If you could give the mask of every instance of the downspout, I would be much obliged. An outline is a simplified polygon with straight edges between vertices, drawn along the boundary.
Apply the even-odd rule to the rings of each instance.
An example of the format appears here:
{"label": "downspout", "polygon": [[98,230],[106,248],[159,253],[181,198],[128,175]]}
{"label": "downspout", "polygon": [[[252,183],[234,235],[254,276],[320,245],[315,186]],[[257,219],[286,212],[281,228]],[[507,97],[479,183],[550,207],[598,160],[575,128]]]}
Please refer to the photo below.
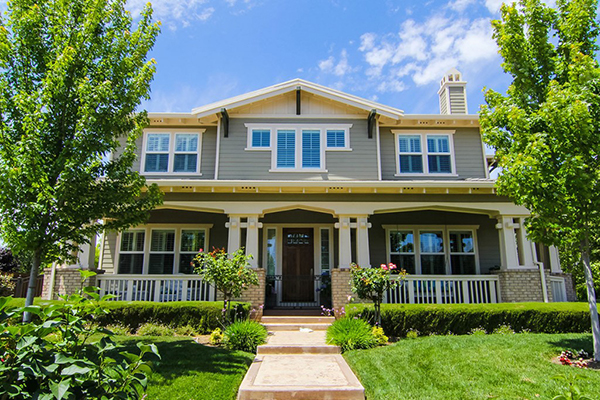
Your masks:
{"label": "downspout", "polygon": [[220,155],[220,140],[221,134],[220,136],[221,126],[221,118],[218,114],[217,117],[217,133],[216,150],[215,163],[215,167],[214,180],[218,180],[219,169]]}
{"label": "downspout", "polygon": [[543,298],[544,302],[548,304],[549,300],[545,274],[544,270],[544,266],[542,262],[538,261],[534,242],[530,241],[532,252],[533,259],[534,263],[538,266],[540,273],[541,282]]}

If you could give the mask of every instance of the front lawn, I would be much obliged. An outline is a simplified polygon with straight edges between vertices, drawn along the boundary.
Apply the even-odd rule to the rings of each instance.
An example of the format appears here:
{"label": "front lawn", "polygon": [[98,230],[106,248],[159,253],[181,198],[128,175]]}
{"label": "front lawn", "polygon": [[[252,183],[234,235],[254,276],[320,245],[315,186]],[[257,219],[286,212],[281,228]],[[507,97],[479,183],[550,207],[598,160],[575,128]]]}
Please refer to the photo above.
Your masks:
{"label": "front lawn", "polygon": [[115,341],[135,351],[135,342],[142,341],[148,343],[155,343],[158,347],[162,359],[154,363],[154,372],[150,375],[147,394],[149,399],[158,400],[200,400],[235,399],[238,388],[255,355],[249,353],[205,346],[194,342],[191,338],[183,337],[149,337],[116,336]]}
{"label": "front lawn", "polygon": [[472,335],[454,336],[433,336],[402,340],[392,345],[369,350],[351,351],[344,355],[353,370],[365,388],[368,400],[399,399],[407,400],[488,399],[551,399],[564,391],[564,384],[553,380],[554,376],[567,373],[581,375],[589,379],[576,381],[583,393],[594,399],[600,392],[600,370],[584,370],[553,364],[549,361],[563,350],[585,350],[591,354],[591,334],[511,334],[477,336]]}

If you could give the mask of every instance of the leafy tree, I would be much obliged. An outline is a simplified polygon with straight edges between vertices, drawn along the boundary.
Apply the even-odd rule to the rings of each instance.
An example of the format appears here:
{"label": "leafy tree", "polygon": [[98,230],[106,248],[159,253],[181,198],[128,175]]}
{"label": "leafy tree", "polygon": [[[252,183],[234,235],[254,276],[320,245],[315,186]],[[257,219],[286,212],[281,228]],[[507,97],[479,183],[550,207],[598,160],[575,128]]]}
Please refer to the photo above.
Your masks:
{"label": "leafy tree", "polygon": [[511,197],[517,204],[526,206],[532,213],[526,221],[530,239],[550,245],[577,247],[585,270],[594,341],[595,360],[600,360],[600,330],[590,260],[590,235],[594,226],[600,223],[600,124],[600,69],[594,55],[597,51],[598,23],[596,17],[597,0],[558,0],[556,9],[549,8],[538,0],[523,0],[519,4],[505,5],[501,9],[502,20],[493,21],[494,35],[504,61],[502,68],[514,78],[505,96],[491,90],[486,91],[486,105],[481,108],[480,119],[485,141],[496,149],[496,156],[503,170],[497,181],[498,193]]}
{"label": "leafy tree", "polygon": [[15,271],[18,267],[18,263],[11,250],[7,248],[0,247],[0,272],[11,272]]}
{"label": "leafy tree", "polygon": [[248,261],[252,258],[252,255],[245,255],[243,247],[231,254],[227,254],[223,249],[215,249],[211,252],[207,253],[200,250],[192,263],[196,265],[195,270],[202,278],[202,279],[215,286],[216,290],[220,291],[224,297],[224,317],[229,320],[231,313],[231,302],[233,298],[240,297],[243,291],[253,286],[259,286],[257,273],[252,270]]}
{"label": "leafy tree", "polygon": [[15,252],[32,251],[33,265],[26,304],[31,305],[38,268],[43,263],[68,260],[80,246],[102,230],[118,230],[143,222],[147,215],[161,200],[160,190],[155,185],[147,187],[144,178],[130,170],[135,157],[135,143],[147,121],[147,114],[134,112],[142,100],[149,98],[149,86],[155,71],[154,61],[146,58],[159,31],[159,26],[151,21],[152,10],[149,5],[143,12],[135,30],[132,29],[132,17],[124,8],[125,0],[14,0],[9,2],[6,18],[0,21],[0,236]]}

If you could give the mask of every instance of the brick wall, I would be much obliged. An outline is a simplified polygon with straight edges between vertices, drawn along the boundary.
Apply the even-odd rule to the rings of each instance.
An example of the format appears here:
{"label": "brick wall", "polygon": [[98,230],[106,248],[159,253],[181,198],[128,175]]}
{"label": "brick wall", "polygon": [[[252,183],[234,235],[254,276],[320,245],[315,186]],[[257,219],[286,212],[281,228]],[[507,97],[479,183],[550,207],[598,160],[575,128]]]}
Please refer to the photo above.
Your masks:
{"label": "brick wall", "polygon": [[[58,299],[58,295],[70,295],[79,291],[82,287],[82,280],[78,269],[57,268],[55,271],[54,287],[52,299]],[[50,288],[52,276],[52,268],[48,268],[44,270],[44,279],[42,293],[42,299],[48,300],[50,295]],[[96,286],[96,277],[94,276],[87,279],[83,285],[84,286]]]}
{"label": "brick wall", "polygon": [[[536,269],[511,269],[507,270],[494,271],[499,277],[500,294],[502,302],[544,302],[543,296],[540,272]],[[549,301],[553,302],[550,280],[550,272],[545,270],[547,292]]]}
{"label": "brick wall", "polygon": [[338,310],[342,307],[349,303],[348,298],[350,296],[357,297],[352,293],[350,284],[351,276],[350,269],[345,269],[333,268],[331,274],[331,283],[332,301],[332,305],[335,310]]}
{"label": "brick wall", "polygon": [[258,319],[262,316],[262,305],[263,307],[265,302],[266,280],[266,273],[265,269],[260,268],[254,270],[258,276],[259,286],[252,286],[248,289],[243,292],[241,297],[235,300],[251,303],[253,309],[257,309],[257,311],[253,313],[252,317]]}

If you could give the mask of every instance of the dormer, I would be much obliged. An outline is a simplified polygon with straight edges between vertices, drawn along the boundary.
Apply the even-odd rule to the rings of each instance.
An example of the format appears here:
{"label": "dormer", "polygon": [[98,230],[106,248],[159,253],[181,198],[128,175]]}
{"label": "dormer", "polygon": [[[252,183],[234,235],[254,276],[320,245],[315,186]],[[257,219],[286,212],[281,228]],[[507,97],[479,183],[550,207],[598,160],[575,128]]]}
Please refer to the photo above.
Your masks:
{"label": "dormer", "polygon": [[438,92],[440,105],[440,114],[468,114],[466,90],[466,83],[468,82],[462,80],[462,74],[457,69],[453,68],[446,72],[440,83],[440,88]]}

